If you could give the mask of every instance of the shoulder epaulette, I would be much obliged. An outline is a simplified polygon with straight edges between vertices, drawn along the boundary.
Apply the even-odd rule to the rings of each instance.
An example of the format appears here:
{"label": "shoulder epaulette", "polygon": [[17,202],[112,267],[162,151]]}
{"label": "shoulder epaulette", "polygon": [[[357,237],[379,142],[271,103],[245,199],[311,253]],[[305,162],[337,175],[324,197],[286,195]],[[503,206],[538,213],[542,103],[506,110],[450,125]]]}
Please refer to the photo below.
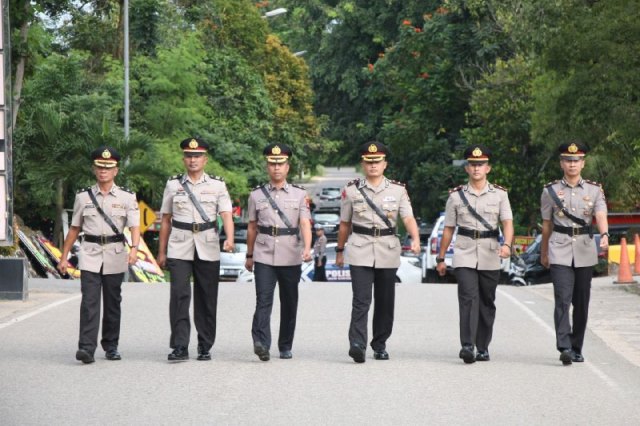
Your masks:
{"label": "shoulder epaulette", "polygon": [[406,185],[405,183],[398,181],[389,179],[389,181],[390,183],[405,187]]}
{"label": "shoulder epaulette", "polygon": [[265,184],[261,184],[259,185],[258,185],[251,190],[254,191],[262,188]]}
{"label": "shoulder epaulette", "polygon": [[178,180],[182,178],[183,174],[178,174],[176,175],[175,175],[169,178],[169,180]]}
{"label": "shoulder epaulette", "polygon": [[87,192],[91,190],[91,189],[90,185],[89,187],[82,188],[77,191],[78,194],[83,192]]}
{"label": "shoulder epaulette", "polygon": [[299,189],[303,190],[307,190],[301,185],[297,184],[291,184],[291,186],[292,186]]}
{"label": "shoulder epaulette", "polygon": [[355,179],[354,179],[350,181],[345,185],[347,186],[351,186],[359,183],[361,179],[357,178]]}
{"label": "shoulder epaulette", "polygon": [[217,180],[224,182],[224,178],[219,176],[208,175],[208,177],[212,179]]}
{"label": "shoulder epaulette", "polygon": [[546,187],[548,187],[555,184],[559,182],[559,180],[556,180],[552,181],[544,185]]}
{"label": "shoulder epaulette", "polygon": [[598,182],[590,180],[584,179],[584,182],[600,187],[602,187],[602,184]]}
{"label": "shoulder epaulette", "polygon": [[497,188],[506,192],[507,192],[509,191],[505,188],[501,186],[494,183],[495,184],[491,184],[496,188]]}
{"label": "shoulder epaulette", "polygon": [[119,188],[125,192],[132,193],[130,194],[134,194],[136,193],[132,190],[126,187],[121,187]]}
{"label": "shoulder epaulette", "polygon": [[452,194],[450,193],[456,192],[463,188],[464,185],[459,185],[459,186],[449,189],[449,193]]}

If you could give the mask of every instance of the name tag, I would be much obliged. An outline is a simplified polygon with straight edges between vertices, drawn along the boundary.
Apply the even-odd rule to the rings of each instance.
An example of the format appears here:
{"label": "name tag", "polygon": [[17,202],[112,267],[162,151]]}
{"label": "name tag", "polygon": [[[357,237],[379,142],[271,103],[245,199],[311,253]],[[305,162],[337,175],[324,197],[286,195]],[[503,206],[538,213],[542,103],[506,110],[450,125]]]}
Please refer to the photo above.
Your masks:
{"label": "name tag", "polygon": [[383,202],[391,202],[396,201],[396,197],[394,196],[386,196],[383,198]]}

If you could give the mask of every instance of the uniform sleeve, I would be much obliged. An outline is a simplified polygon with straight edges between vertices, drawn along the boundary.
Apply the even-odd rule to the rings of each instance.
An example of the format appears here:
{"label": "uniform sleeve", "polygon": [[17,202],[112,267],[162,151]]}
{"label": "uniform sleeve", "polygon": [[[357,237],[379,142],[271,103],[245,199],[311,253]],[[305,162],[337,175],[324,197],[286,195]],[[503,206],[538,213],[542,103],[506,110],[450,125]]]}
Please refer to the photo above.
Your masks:
{"label": "uniform sleeve", "polygon": [[173,193],[170,188],[170,181],[168,181],[166,185],[164,190],[161,208],[161,214],[173,214]]}
{"label": "uniform sleeve", "polygon": [[553,204],[550,196],[547,189],[544,188],[541,195],[540,205],[542,220],[552,220],[553,214]]}
{"label": "uniform sleeve", "polygon": [[344,187],[341,194],[340,220],[343,222],[352,222],[352,215],[353,207],[351,198],[348,195],[348,187]]}
{"label": "uniform sleeve", "polygon": [[311,219],[311,215],[309,207],[307,200],[306,191],[302,190],[301,189],[301,194],[299,206],[299,218],[302,219]]}
{"label": "uniform sleeve", "polygon": [[507,191],[503,191],[501,198],[500,207],[500,214],[499,212],[500,221],[509,220],[513,220],[513,215]]}
{"label": "uniform sleeve", "polygon": [[605,195],[603,189],[599,187],[595,198],[594,205],[594,213],[602,212],[606,213],[608,209],[607,208]]}
{"label": "uniform sleeve", "polygon": [[399,206],[399,214],[401,218],[413,217],[413,212],[409,197],[406,189],[404,189],[400,199]]}
{"label": "uniform sleeve", "polygon": [[249,221],[257,221],[257,216],[255,200],[252,192],[249,196],[248,203],[248,210],[247,208],[248,213],[248,217]]}
{"label": "uniform sleeve", "polygon": [[82,228],[83,222],[83,212],[84,206],[81,200],[80,194],[76,194],[74,202],[74,206],[73,210],[71,226]]}
{"label": "uniform sleeve", "polygon": [[131,194],[129,202],[127,208],[127,227],[140,227],[140,213],[136,196],[135,194]]}
{"label": "uniform sleeve", "polygon": [[456,205],[453,193],[449,195],[446,203],[445,212],[444,226],[453,227],[457,226],[457,214],[455,209]]}
{"label": "uniform sleeve", "polygon": [[217,203],[218,207],[218,212],[232,212],[232,205],[228,191],[225,183],[221,182],[222,187],[222,191],[220,193],[218,197]]}

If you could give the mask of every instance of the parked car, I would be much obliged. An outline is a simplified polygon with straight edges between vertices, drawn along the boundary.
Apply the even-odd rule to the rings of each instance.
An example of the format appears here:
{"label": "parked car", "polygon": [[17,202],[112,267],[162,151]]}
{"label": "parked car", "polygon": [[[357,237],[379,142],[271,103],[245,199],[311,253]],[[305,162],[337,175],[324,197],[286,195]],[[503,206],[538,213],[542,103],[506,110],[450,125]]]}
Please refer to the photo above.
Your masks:
{"label": "parked car", "polygon": [[237,280],[241,273],[246,270],[244,266],[245,264],[245,258],[247,251],[247,245],[245,240],[235,241],[234,252],[226,252],[222,249],[223,241],[221,238],[220,247],[220,280]]}
{"label": "parked car", "polygon": [[319,225],[323,227],[325,234],[328,241],[337,241],[338,230],[339,228],[340,218],[339,214],[335,213],[325,212],[315,213],[312,216],[314,226]]}
{"label": "parked car", "polygon": [[[346,264],[342,267],[338,267],[335,263],[336,253],[335,251],[336,243],[329,243],[326,248],[327,262],[325,269],[327,280],[331,282],[351,282],[349,266]],[[401,263],[396,275],[396,282],[401,283],[419,283],[421,275],[420,269],[418,265],[419,260],[416,258],[401,257]],[[312,282],[314,274],[314,262],[304,262],[302,266],[301,282]],[[252,272],[244,271],[239,278],[237,282],[253,282],[254,277]],[[344,251],[348,250],[348,246],[346,246]]]}
{"label": "parked car", "polygon": [[417,255],[411,251],[411,237],[407,234],[401,241],[402,253],[401,251],[401,256],[416,257],[420,258],[425,249],[428,244],[429,239],[430,235],[429,233],[420,233],[419,236],[420,237],[421,253]]}
{"label": "parked car", "polygon": [[[452,240],[446,252],[445,258],[445,262],[447,266],[447,273],[445,277],[440,277],[436,270],[437,265],[435,260],[439,253],[440,249],[442,236],[444,229],[444,213],[441,213],[434,225],[425,251],[422,254],[422,283],[429,283],[447,282],[455,280],[453,273],[453,258],[454,246],[457,234],[457,226],[454,232]],[[511,259],[508,258],[501,261],[501,282],[508,282]],[[502,231],[500,230],[499,241],[503,241]]]}
{"label": "parked car", "polygon": [[340,207],[341,192],[341,188],[337,187],[323,187],[316,193],[316,197],[315,203],[316,207],[315,212],[326,211],[339,211]]}

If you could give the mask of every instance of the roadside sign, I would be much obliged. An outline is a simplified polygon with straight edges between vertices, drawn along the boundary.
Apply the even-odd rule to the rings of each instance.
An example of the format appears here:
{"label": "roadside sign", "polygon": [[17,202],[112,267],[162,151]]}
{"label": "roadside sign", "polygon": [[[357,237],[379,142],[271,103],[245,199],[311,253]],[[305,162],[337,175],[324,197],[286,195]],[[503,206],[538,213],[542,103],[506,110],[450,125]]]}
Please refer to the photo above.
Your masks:
{"label": "roadside sign", "polygon": [[156,215],[154,211],[143,201],[139,201],[140,221],[140,231],[142,235],[149,227],[153,225],[156,219]]}

